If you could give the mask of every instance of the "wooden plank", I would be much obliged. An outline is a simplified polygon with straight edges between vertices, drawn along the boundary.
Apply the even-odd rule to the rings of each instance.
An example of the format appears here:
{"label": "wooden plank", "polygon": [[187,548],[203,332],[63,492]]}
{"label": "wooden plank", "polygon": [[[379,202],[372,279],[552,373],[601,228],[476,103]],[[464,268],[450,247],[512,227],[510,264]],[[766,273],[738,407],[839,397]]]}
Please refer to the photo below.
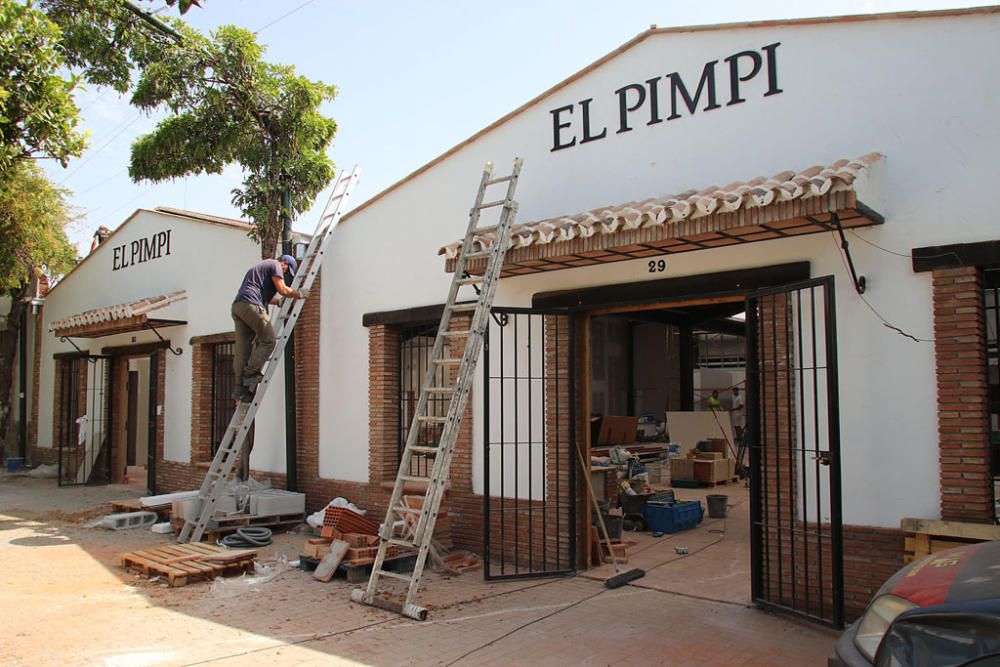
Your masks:
{"label": "wooden plank", "polygon": [[914,545],[913,552],[915,557],[919,557],[931,553],[930,536],[926,534],[919,533],[914,536]]}
{"label": "wooden plank", "polygon": [[313,578],[320,581],[327,582],[331,580],[340,564],[346,554],[349,547],[349,543],[339,540],[335,540],[331,545],[330,550],[321,561],[313,573]]}
{"label": "wooden plank", "polygon": [[239,550],[241,551],[224,552],[213,554],[207,554],[201,557],[201,560],[226,563],[230,563],[254,559],[258,553],[256,550]]}
{"label": "wooden plank", "polygon": [[951,537],[983,541],[1000,540],[1000,526],[959,522],[908,518],[903,518],[900,523],[902,532],[921,533],[944,537]]}

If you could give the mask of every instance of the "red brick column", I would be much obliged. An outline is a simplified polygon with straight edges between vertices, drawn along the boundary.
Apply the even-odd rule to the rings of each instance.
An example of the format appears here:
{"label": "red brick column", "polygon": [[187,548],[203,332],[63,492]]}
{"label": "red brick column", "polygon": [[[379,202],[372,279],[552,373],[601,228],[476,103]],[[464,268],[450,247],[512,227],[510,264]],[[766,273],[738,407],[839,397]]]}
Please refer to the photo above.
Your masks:
{"label": "red brick column", "polygon": [[294,333],[295,339],[295,369],[297,441],[297,467],[296,474],[298,491],[308,493],[308,481],[319,479],[319,452],[320,370],[321,361],[320,338],[322,283],[322,269],[313,281],[310,298],[305,303],[297,321]]}
{"label": "red brick column", "polygon": [[395,327],[380,324],[369,327],[369,482],[373,484],[394,480],[398,469],[399,391],[400,372],[399,363],[399,332]]}
{"label": "red brick column", "polygon": [[212,460],[211,426],[213,407],[211,391],[212,382],[211,345],[193,344],[191,347],[192,361],[191,422],[191,450],[190,459],[192,463]]}
{"label": "red brick column", "polygon": [[993,493],[990,467],[988,390],[986,372],[986,339],[982,272],[977,268],[937,269],[933,274],[934,325],[938,399],[941,496],[941,519],[991,523],[993,519]]}

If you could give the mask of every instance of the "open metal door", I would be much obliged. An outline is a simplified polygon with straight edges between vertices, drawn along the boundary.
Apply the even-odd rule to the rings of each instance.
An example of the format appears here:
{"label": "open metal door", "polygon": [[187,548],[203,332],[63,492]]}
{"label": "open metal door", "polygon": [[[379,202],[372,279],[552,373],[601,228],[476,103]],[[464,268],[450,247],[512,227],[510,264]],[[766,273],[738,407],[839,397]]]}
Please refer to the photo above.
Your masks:
{"label": "open metal door", "polygon": [[57,433],[58,445],[58,485],[68,486],[92,483],[109,483],[111,479],[111,452],[110,448],[111,426],[112,358],[92,355],[64,358],[59,361],[59,421]]}
{"label": "open metal door", "polygon": [[843,626],[843,566],[840,461],[839,402],[834,281],[832,276],[752,293],[746,301],[748,399],[747,404],[751,483],[752,597],[758,606],[790,612],[833,627]]}
{"label": "open metal door", "polygon": [[574,383],[574,334],[572,318],[563,311],[494,308],[483,349],[484,461],[484,573],[486,580],[560,575],[576,570],[575,494],[576,485]]}

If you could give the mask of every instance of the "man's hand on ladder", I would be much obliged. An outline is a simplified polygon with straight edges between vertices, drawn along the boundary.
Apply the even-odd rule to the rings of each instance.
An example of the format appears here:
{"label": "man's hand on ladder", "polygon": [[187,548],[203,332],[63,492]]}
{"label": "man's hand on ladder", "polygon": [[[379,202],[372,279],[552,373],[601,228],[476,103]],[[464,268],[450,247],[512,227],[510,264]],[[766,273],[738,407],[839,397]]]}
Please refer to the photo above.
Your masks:
{"label": "man's hand on ladder", "polygon": [[297,290],[296,298],[301,299],[307,299],[310,294],[310,288],[302,287]]}

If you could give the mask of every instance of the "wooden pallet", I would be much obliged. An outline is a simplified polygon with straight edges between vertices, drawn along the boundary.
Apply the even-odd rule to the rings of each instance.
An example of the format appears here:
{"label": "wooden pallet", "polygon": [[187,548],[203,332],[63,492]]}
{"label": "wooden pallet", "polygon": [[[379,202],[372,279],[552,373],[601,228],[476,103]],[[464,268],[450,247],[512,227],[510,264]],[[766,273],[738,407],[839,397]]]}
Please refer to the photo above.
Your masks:
{"label": "wooden pallet", "polygon": [[671,480],[671,486],[679,488],[691,488],[708,487],[708,488],[730,484],[739,481],[739,476],[734,476],[732,477],[714,481],[682,480]]}
{"label": "wooden pallet", "polygon": [[985,541],[1000,540],[1000,526],[949,521],[903,518],[901,522],[901,532],[913,534],[905,538],[904,555],[904,562],[909,563],[932,553]]}
{"label": "wooden pallet", "polygon": [[242,573],[252,569],[256,550],[244,550],[233,552],[214,545],[201,543],[189,544],[168,545],[150,549],[122,554],[119,559],[123,567],[130,571],[137,571],[150,577],[157,576],[166,577],[170,586],[177,587],[186,585],[189,581],[213,579],[217,576]]}
{"label": "wooden pallet", "polygon": [[[349,583],[359,583],[368,581],[374,562],[341,562],[334,575],[343,575]],[[416,554],[410,553],[384,559],[383,566],[385,570],[403,573],[411,571],[415,564]],[[321,559],[300,556],[300,570],[311,571],[317,567]]]}

